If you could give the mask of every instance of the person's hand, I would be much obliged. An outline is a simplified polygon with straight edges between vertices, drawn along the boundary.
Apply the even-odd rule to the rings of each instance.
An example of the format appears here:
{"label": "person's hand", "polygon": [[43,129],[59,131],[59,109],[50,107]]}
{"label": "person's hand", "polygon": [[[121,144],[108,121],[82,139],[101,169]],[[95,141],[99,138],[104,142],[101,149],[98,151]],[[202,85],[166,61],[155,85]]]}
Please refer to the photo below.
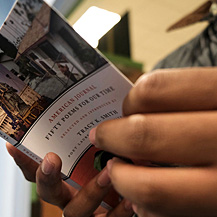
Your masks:
{"label": "person's hand", "polygon": [[36,182],[37,186],[37,192],[42,199],[47,202],[60,207],[63,211],[64,217],[86,217],[90,216],[109,217],[113,217],[117,216],[124,217],[129,217],[133,215],[131,204],[127,200],[123,200],[117,207],[112,210],[108,212],[108,211],[99,206],[103,199],[109,191],[111,186],[110,180],[108,176],[108,173],[106,168],[98,175],[93,179],[85,186],[79,192],[73,188],[68,184],[66,182],[62,181],[60,173],[61,169],[61,161],[59,157],[53,153],[48,153],[45,157],[41,165],[39,165],[32,160],[17,149],[13,146],[7,142],[7,147],[8,151],[14,159],[16,163],[21,169],[24,175],[27,180],[32,182]]}
{"label": "person's hand", "polygon": [[126,98],[123,105],[124,118],[104,122],[90,132],[90,141],[97,147],[102,149],[127,158],[134,159],[138,162],[146,161],[177,165],[181,165],[178,167],[149,167],[134,165],[130,165],[116,159],[109,161],[107,166],[112,183],[118,192],[133,203],[133,207],[136,213],[140,216],[202,216],[206,217],[211,216],[217,216],[217,97],[217,68],[187,68],[185,69],[179,69],[159,70],[152,74],[146,75],[139,79]]}

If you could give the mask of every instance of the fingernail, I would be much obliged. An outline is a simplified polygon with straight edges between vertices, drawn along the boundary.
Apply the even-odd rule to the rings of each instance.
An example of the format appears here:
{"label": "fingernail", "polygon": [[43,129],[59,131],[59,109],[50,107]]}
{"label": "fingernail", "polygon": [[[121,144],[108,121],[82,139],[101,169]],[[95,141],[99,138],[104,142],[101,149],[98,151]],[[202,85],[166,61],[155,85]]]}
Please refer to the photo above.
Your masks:
{"label": "fingernail", "polygon": [[97,182],[100,187],[104,187],[108,186],[111,182],[111,181],[108,174],[108,170],[106,169],[104,169],[99,176],[97,180]]}
{"label": "fingernail", "polygon": [[90,130],[89,135],[89,139],[91,143],[95,145],[95,138],[96,132],[96,128],[94,128]]}
{"label": "fingernail", "polygon": [[6,142],[6,147],[9,154],[10,154],[13,158],[15,154],[14,153],[13,147],[14,148],[9,142]]}
{"label": "fingernail", "polygon": [[111,172],[111,170],[113,163],[113,159],[107,161],[107,166],[106,166],[109,174]]}
{"label": "fingernail", "polygon": [[50,162],[48,155],[46,155],[43,161],[41,166],[42,172],[46,175],[50,175],[51,174],[53,169],[54,169],[55,165],[54,164]]}
{"label": "fingernail", "polygon": [[132,204],[129,200],[125,200],[125,202],[124,206],[127,211],[132,210]]}
{"label": "fingernail", "polygon": [[135,213],[138,213],[138,207],[134,204],[132,204],[132,208]]}
{"label": "fingernail", "polygon": [[120,159],[116,157],[111,158],[113,159],[107,161],[107,167],[109,174],[111,171],[111,169],[113,165],[113,163],[117,163],[115,162],[119,163],[123,163],[125,162]]}

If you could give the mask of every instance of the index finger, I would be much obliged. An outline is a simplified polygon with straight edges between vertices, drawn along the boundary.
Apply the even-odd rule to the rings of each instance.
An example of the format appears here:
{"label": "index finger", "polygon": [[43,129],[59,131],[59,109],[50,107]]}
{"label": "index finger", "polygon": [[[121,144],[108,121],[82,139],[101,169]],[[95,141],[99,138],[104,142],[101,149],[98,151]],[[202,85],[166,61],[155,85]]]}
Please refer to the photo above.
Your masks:
{"label": "index finger", "polygon": [[164,163],[172,163],[184,165],[208,165],[217,163],[216,158],[217,149],[216,145],[217,137],[216,133],[217,113],[216,111],[212,111],[208,112],[182,112],[172,113],[150,114],[138,114],[114,120],[110,120],[102,123],[90,131],[89,136],[91,143],[95,145],[96,147],[120,156],[135,160],[140,160]]}
{"label": "index finger", "polygon": [[128,115],[139,113],[183,111],[213,110],[213,109],[217,108],[217,93],[215,89],[217,81],[217,67],[204,67],[202,68],[194,68],[174,69],[170,69],[158,70],[152,74],[145,75],[139,79],[135,86],[129,93],[124,102],[123,107],[123,114]]}
{"label": "index finger", "polygon": [[91,216],[101,203],[105,196],[107,195],[111,188],[110,180],[108,174],[106,167],[102,172],[95,177],[76,194],[67,205],[64,209],[64,215],[65,217],[78,216],[80,217]]}

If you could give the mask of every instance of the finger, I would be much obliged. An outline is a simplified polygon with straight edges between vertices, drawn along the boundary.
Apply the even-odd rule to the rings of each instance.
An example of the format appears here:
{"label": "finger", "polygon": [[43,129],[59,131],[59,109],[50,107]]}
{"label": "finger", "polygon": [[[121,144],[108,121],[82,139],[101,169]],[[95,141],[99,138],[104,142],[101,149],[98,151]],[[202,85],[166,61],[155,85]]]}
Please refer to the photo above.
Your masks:
{"label": "finger", "polygon": [[106,167],[103,171],[94,178],[84,187],[77,193],[67,205],[64,210],[64,216],[67,217],[75,217],[73,216],[80,217],[84,217],[91,216],[100,204],[111,188],[110,179],[109,179],[107,170]]}
{"label": "finger", "polygon": [[48,153],[45,157],[42,163],[39,167],[36,174],[37,192],[42,199],[47,202],[60,207],[62,210],[71,199],[75,193],[75,189],[70,186],[65,182],[61,179],[61,168],[62,164],[61,160],[56,154],[52,153]]}
{"label": "finger", "polygon": [[107,213],[106,217],[132,217],[134,212],[132,208],[132,203],[129,201],[125,199],[119,203],[118,206],[114,208],[114,209]]}
{"label": "finger", "polygon": [[197,112],[195,113],[182,113],[146,115],[134,115],[121,119],[108,121],[101,124],[95,129],[90,132],[90,141],[97,147],[115,154],[118,155],[133,159],[167,163],[177,163],[189,165],[205,165],[217,163],[217,148],[216,144],[217,138],[216,130],[217,126],[217,112]]}
{"label": "finger", "polygon": [[9,143],[7,141],[6,146],[9,153],[14,159],[14,160],[18,166],[19,166],[23,173],[25,177],[28,181],[35,182],[35,179],[36,171],[39,165],[33,160],[27,156],[19,150]]}
{"label": "finger", "polygon": [[[169,215],[165,216],[157,214],[154,213],[144,209],[144,207],[139,207],[138,205],[134,204],[133,203],[133,208],[134,212],[138,215],[136,216],[143,217],[173,217],[173,216],[167,216]],[[176,217],[178,216],[176,215],[174,215],[174,217]],[[183,215],[182,217],[184,217]]]}
{"label": "finger", "polygon": [[108,210],[100,206],[97,210],[101,210],[97,212],[94,212],[98,214],[96,214],[93,216],[100,217],[129,217],[133,216],[134,210],[133,212],[132,204],[131,202],[125,199],[123,199],[115,208],[108,211]]}
{"label": "finger", "polygon": [[114,161],[109,161],[108,166],[107,166],[112,183],[117,191],[123,196],[131,201],[139,207],[144,209],[151,213],[169,216],[191,216],[215,216],[217,212],[217,208],[216,204],[217,196],[216,192],[217,170],[216,168],[187,168],[171,169],[136,167],[138,166],[128,165],[122,162],[116,160]]}
{"label": "finger", "polygon": [[137,113],[158,112],[181,111],[211,110],[217,108],[217,93],[215,89],[217,81],[217,67],[208,68],[202,67],[204,68],[196,68],[174,69],[159,70],[152,74],[145,75],[141,77],[135,86],[130,92],[126,98],[123,105],[123,112],[125,115],[129,115]]}
{"label": "finger", "polygon": [[130,201],[123,199],[125,200],[123,200],[113,209],[109,211],[104,211],[104,213],[98,214],[97,213],[96,217],[132,217],[134,212],[132,208],[132,203]]}

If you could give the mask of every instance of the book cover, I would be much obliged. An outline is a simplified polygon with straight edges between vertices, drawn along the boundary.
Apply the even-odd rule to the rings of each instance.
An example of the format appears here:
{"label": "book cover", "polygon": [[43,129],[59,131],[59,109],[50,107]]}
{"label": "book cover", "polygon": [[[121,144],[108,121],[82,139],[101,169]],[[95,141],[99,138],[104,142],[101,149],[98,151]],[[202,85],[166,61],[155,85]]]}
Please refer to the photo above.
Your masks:
{"label": "book cover", "polygon": [[133,85],[110,63],[95,49],[94,49],[76,33],[70,25],[53,9],[41,0],[18,0],[14,5],[0,30],[0,136],[40,164],[46,153],[53,152],[59,155],[63,162],[62,173],[63,179],[76,188],[80,188],[99,172],[94,167],[94,159],[98,150],[90,144],[88,137],[89,131],[103,121],[122,117],[122,101]]}

